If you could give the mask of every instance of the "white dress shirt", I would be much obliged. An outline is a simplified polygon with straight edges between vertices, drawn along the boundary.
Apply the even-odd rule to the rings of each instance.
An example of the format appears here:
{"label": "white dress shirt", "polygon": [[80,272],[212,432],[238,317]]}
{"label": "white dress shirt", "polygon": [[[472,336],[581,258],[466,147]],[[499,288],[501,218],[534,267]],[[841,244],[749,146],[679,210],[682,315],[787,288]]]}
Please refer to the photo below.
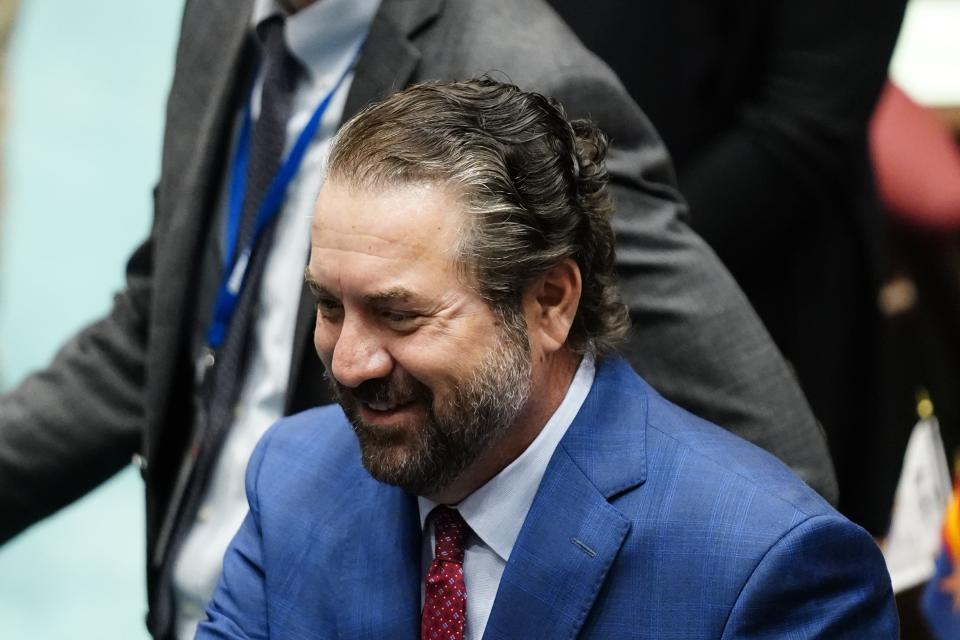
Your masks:
{"label": "white dress shirt", "polygon": [[[520,456],[493,478],[455,506],[470,528],[466,541],[463,566],[466,591],[466,613],[465,640],[480,640],[486,627],[502,575],[550,460],[555,450],[579,411],[593,384],[596,366],[592,356],[585,355],[562,402],[537,437]],[[423,534],[421,600],[422,604],[424,579],[434,558],[435,541],[432,521],[427,531],[427,516],[438,504],[419,496],[418,505]]]}
{"label": "white dress shirt", "polygon": [[[310,226],[316,197],[322,184],[325,163],[331,140],[339,125],[353,75],[350,71],[338,88],[322,118],[320,127],[287,191],[282,210],[277,220],[273,246],[265,267],[254,316],[249,361],[235,417],[217,461],[196,520],[179,552],[174,569],[178,637],[191,638],[220,576],[223,554],[248,510],[244,487],[244,474],[249,457],[264,431],[281,416],[292,359],[293,339],[303,274],[309,250]],[[290,149],[319,104],[353,62],[379,5],[379,0],[321,0],[286,18],[284,35],[288,49],[305,69],[292,100],[292,111],[287,128],[286,151]],[[285,13],[274,0],[256,0],[253,13],[253,25],[276,13]],[[259,115],[261,74],[251,96],[251,112],[254,119]],[[227,200],[225,183],[218,208],[218,228],[222,229]]]}

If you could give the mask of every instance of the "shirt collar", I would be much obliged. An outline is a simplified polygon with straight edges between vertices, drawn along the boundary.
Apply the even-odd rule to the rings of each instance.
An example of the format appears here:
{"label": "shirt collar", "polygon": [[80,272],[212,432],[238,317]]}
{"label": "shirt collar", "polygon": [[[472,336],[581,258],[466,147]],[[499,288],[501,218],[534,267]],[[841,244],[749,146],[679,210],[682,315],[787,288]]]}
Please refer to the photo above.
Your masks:
{"label": "shirt collar", "polygon": [[[587,353],[583,358],[562,402],[535,439],[520,456],[493,478],[455,506],[475,534],[506,563],[509,557],[553,453],[582,406],[592,386],[595,375],[594,358]],[[426,525],[427,516],[437,504],[422,496],[418,496],[418,506],[422,529]]]}
{"label": "shirt collar", "polygon": [[329,72],[330,67],[339,62],[345,49],[353,50],[355,42],[362,42],[379,7],[381,0],[319,0],[292,15],[276,0],[255,0],[251,22],[254,27],[270,16],[279,14],[287,17],[284,35],[288,50],[307,70],[315,78]]}

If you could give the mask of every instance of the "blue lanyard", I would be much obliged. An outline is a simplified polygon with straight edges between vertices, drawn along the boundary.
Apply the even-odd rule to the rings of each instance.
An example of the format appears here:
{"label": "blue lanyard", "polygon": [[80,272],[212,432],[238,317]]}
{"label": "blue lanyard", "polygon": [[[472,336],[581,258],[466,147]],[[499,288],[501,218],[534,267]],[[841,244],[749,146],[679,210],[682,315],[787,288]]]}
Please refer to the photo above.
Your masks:
{"label": "blue lanyard", "polygon": [[207,344],[212,349],[220,348],[225,340],[246,274],[248,264],[257,242],[267,227],[278,215],[288,187],[299,169],[309,144],[315,136],[323,116],[335,94],[351,71],[360,53],[359,47],[351,62],[316,108],[269,187],[257,212],[252,232],[244,247],[239,246],[239,230],[242,217],[249,161],[252,120],[249,96],[244,112],[242,124],[232,165],[226,229],[227,253],[214,310],[213,320],[207,332]]}

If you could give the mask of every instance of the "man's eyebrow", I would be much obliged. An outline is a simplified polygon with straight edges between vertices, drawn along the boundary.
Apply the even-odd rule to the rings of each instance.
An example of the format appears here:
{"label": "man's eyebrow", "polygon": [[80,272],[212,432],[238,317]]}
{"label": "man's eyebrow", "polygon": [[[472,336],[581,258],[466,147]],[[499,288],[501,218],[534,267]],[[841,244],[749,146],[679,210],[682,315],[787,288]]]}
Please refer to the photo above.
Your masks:
{"label": "man's eyebrow", "polygon": [[[417,297],[415,293],[408,289],[403,287],[395,287],[385,290],[364,295],[364,303],[372,305],[383,305],[395,302],[406,302]],[[314,296],[335,297],[309,273],[309,268],[304,271],[304,279]]]}
{"label": "man's eyebrow", "polygon": [[308,286],[313,295],[318,297],[328,293],[326,289],[313,277],[307,266],[304,271],[304,281]]}
{"label": "man's eyebrow", "polygon": [[365,303],[373,305],[381,305],[396,302],[405,302],[417,297],[412,291],[403,287],[394,287],[386,290],[368,294],[364,296]]}

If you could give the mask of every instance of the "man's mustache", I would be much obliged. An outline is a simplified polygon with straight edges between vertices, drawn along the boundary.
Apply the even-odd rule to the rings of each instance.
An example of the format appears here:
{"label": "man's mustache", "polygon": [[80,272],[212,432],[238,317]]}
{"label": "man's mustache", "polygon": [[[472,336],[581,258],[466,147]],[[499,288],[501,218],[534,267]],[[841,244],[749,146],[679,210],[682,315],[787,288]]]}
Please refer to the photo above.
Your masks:
{"label": "man's mustache", "polygon": [[368,380],[355,387],[347,387],[331,376],[331,380],[338,399],[341,403],[347,402],[353,404],[359,403],[401,405],[417,401],[432,402],[432,394],[426,386],[408,375],[391,375],[391,377]]}

